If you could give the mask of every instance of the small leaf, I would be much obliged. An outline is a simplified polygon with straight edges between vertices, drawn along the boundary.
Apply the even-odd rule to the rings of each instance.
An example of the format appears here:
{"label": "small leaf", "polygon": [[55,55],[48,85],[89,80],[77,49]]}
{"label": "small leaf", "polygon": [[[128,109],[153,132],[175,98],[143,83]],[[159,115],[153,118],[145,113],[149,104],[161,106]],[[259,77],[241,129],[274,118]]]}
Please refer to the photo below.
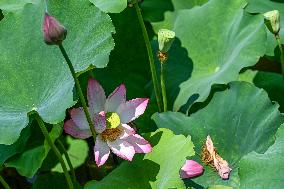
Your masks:
{"label": "small leaf", "polygon": [[[67,144],[69,145],[69,149],[68,147],[67,152],[69,156],[74,169],[75,169],[80,166],[84,163],[89,154],[89,150],[87,142],[83,140],[74,139],[70,137],[67,137]],[[58,163],[53,169],[52,167],[52,171],[56,172],[60,172],[63,173],[63,171],[60,163]],[[66,163],[67,162],[65,157],[63,153],[62,156]],[[60,149],[60,146],[57,147]],[[69,171],[69,166],[68,169]]]}
{"label": "small leaf", "polygon": [[[9,159],[4,165],[8,167],[12,167],[16,168],[19,173],[23,176],[29,177],[30,178],[34,176],[39,168],[40,168],[44,160],[47,156],[50,150],[50,147],[48,143],[44,138],[44,137],[41,133],[37,124],[32,125],[33,129],[32,134],[27,143],[25,147],[24,152]],[[52,129],[49,134],[53,142],[62,134],[63,127],[62,124],[56,124],[58,125],[53,125]]]}
{"label": "small leaf", "polygon": [[155,133],[151,133],[150,137],[144,137],[154,146],[152,152],[144,156],[140,155],[136,155],[135,159],[131,162],[124,162],[101,181],[92,181],[86,184],[85,189],[90,189],[94,188],[99,189],[113,189],[111,188],[122,189],[128,188],[135,189],[150,189],[171,188],[186,189],[180,177],[179,172],[187,157],[194,155],[193,144],[190,139],[190,137],[185,137],[181,135],[175,135],[170,131],[166,129],[158,129]]}

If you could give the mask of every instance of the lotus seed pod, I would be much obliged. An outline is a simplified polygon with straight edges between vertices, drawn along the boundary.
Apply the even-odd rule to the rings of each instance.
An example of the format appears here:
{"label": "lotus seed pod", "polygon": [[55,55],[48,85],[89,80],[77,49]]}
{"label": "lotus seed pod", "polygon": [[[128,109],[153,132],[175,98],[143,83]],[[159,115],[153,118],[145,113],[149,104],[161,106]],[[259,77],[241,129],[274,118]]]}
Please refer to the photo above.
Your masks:
{"label": "lotus seed pod", "polygon": [[164,29],[160,29],[158,33],[158,37],[159,49],[162,53],[167,53],[170,48],[174,40],[175,36],[175,32],[174,32],[170,30]]}
{"label": "lotus seed pod", "polygon": [[280,30],[280,15],[278,10],[272,10],[274,11],[270,11],[263,14],[265,18],[265,23],[267,27],[270,31],[272,33],[275,35],[278,35]]}
{"label": "lotus seed pod", "polygon": [[44,20],[42,28],[44,36],[44,40],[46,44],[51,45],[60,45],[65,38],[66,38],[67,32],[67,31],[64,26],[61,25],[55,18],[51,16],[47,13],[45,13]]}

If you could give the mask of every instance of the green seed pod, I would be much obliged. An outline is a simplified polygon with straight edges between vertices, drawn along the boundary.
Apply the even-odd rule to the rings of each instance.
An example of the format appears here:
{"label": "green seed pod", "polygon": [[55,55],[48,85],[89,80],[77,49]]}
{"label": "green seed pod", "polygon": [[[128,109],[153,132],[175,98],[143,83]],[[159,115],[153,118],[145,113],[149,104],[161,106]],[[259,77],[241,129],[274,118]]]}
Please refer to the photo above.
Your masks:
{"label": "green seed pod", "polygon": [[274,11],[270,11],[263,14],[265,18],[265,23],[270,32],[274,34],[274,35],[278,35],[280,30],[280,15],[278,10],[272,10]]}
{"label": "green seed pod", "polygon": [[158,37],[159,49],[162,53],[167,53],[170,48],[174,40],[175,36],[175,32],[174,32],[170,30],[164,29],[160,29],[158,33]]}

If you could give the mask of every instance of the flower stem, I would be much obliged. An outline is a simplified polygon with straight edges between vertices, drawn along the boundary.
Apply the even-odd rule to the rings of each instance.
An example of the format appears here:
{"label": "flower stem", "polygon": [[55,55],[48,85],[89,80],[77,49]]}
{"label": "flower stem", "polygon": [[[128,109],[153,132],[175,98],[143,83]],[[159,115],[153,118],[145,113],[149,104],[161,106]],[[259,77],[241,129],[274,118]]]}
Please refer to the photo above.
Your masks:
{"label": "flower stem", "polygon": [[47,130],[43,121],[40,116],[36,113],[35,115],[35,119],[36,119],[41,130],[47,142],[57,157],[62,167],[69,189],[74,189],[74,187],[70,176],[66,167],[66,165],[59,151],[55,145],[52,141],[52,140],[49,135],[48,130]]}
{"label": "flower stem", "polygon": [[74,79],[78,94],[83,107],[84,112],[86,116],[91,131],[94,139],[95,141],[96,135],[96,134],[91,117],[89,112],[87,106],[82,90],[74,68],[62,44],[60,44],[59,47],[61,51],[61,52],[65,59],[68,65],[72,75]]}
{"label": "flower stem", "polygon": [[9,185],[8,184],[0,174],[0,181],[4,188],[7,189],[11,189]]}
{"label": "flower stem", "polygon": [[64,155],[68,164],[69,168],[70,169],[72,178],[74,182],[76,181],[76,177],[74,169],[69,156],[66,150],[66,149],[60,139],[57,139],[57,142],[60,148],[61,148],[61,153],[62,151]]}
{"label": "flower stem", "polygon": [[284,76],[284,54],[281,42],[280,36],[279,35],[275,35],[276,41],[277,41],[280,52],[280,57],[281,67],[283,78]]}
{"label": "flower stem", "polygon": [[168,111],[167,110],[167,96],[166,92],[165,77],[165,62],[161,62],[161,72],[160,76],[161,84],[162,93],[163,101],[164,112]]}
{"label": "flower stem", "polygon": [[161,96],[159,86],[156,69],[154,61],[154,58],[151,45],[149,39],[145,25],[143,19],[140,8],[138,3],[137,1],[134,5],[138,18],[142,31],[142,32],[146,46],[147,51],[150,64],[150,67],[154,89],[156,98],[159,111],[161,112],[162,110]]}

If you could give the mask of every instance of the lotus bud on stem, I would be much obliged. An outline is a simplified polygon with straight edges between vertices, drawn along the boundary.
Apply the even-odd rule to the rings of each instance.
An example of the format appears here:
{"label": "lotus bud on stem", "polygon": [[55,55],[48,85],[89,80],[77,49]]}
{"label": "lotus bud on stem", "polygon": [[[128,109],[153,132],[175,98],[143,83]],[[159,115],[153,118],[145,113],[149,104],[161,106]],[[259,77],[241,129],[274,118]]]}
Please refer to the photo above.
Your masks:
{"label": "lotus bud on stem", "polygon": [[171,47],[172,44],[175,38],[175,32],[165,29],[160,29],[158,33],[158,40],[159,50],[157,56],[160,62],[161,71],[160,76],[161,86],[162,92],[163,104],[164,112],[168,111],[167,110],[167,98],[165,82],[165,64],[168,58],[168,53],[167,53]]}
{"label": "lotus bud on stem", "polygon": [[265,19],[265,23],[269,31],[273,34],[274,34],[276,40],[279,48],[280,54],[281,69],[283,77],[284,77],[284,54],[283,50],[279,33],[280,31],[280,14],[278,10],[272,10],[274,11],[270,11],[263,14]]}
{"label": "lotus bud on stem", "polygon": [[53,16],[50,16],[46,11],[45,13],[43,26],[42,28],[44,36],[44,40],[46,44],[51,45],[60,45],[65,38],[66,38],[67,32],[67,31],[64,26],[59,23]]}
{"label": "lotus bud on stem", "polygon": [[65,39],[67,34],[67,30],[65,28],[56,18],[51,16],[46,12],[44,18],[43,26],[42,26],[44,37],[44,41],[49,45],[58,45],[59,48],[68,65],[69,68],[75,82],[75,86],[76,86],[79,97],[83,107],[84,112],[86,116],[90,128],[95,141],[96,135],[96,134],[91,117],[86,104],[85,98],[82,91],[81,86],[77,77],[75,70],[69,57],[62,43],[64,39]]}

